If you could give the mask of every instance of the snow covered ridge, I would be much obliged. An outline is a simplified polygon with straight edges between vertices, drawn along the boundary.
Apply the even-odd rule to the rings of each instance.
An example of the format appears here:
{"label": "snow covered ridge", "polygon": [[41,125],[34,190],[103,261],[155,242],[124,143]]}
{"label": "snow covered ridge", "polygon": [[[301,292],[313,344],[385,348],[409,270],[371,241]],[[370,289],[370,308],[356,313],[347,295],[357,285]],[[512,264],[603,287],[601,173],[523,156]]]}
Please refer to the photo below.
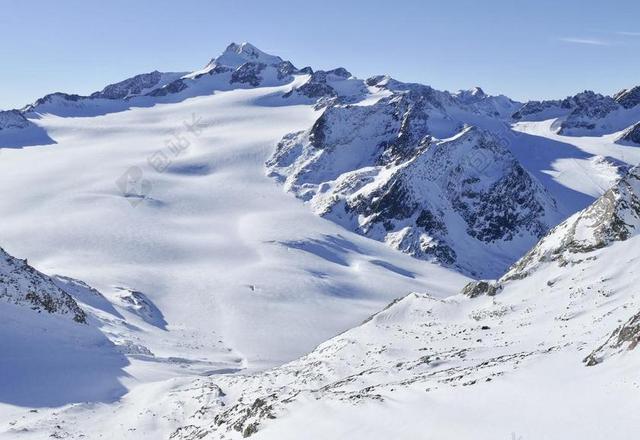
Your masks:
{"label": "snow covered ridge", "polygon": [[26,260],[20,260],[13,257],[0,248],[0,300],[29,308],[40,313],[44,312],[68,317],[79,323],[86,323],[86,316],[84,312],[70,295],[59,288],[51,278],[39,272],[27,264]]}
{"label": "snow covered ridge", "polygon": [[[299,68],[277,56],[265,53],[249,43],[231,43],[221,55],[212,59],[204,68],[189,72],[164,73],[156,71],[141,74],[109,86],[88,96],[58,92],[50,94],[25,107],[21,111],[31,117],[48,113],[64,116],[88,116],[124,110],[133,106],[147,106],[157,102],[176,102],[194,96],[209,94],[217,90],[274,86],[292,84],[295,77],[304,76],[302,84],[294,85],[281,97],[316,104],[319,108],[332,103],[354,103],[400,91],[423,89],[427,86],[402,83],[386,76],[375,76],[365,81],[354,77],[342,67],[328,71],[315,71],[310,67]],[[503,120],[539,120],[560,117],[555,128],[560,134],[575,135],[610,133],[626,128],[640,119],[640,86],[618,92],[613,98],[588,91],[561,100],[531,101],[524,104],[515,102],[504,96],[488,96],[480,87],[456,93],[435,92],[442,104],[455,102],[477,113]]]}
{"label": "snow covered ridge", "polygon": [[160,87],[170,82],[171,78],[179,74],[162,73],[157,71],[149,73],[137,75],[131,78],[118,83],[109,85],[101,91],[91,94],[90,98],[121,99],[126,99],[148,93],[158,87]]}
{"label": "snow covered ridge", "polygon": [[[23,113],[32,116],[42,113],[48,113],[64,116],[88,116],[123,110],[133,106],[147,106],[157,102],[176,102],[194,96],[209,94],[217,90],[226,90],[288,84],[293,81],[295,75],[310,75],[314,72],[309,68],[298,70],[291,62],[283,60],[279,57],[267,54],[248,43],[237,44],[232,42],[220,56],[211,60],[204,68],[188,73],[164,73],[156,71],[138,75],[115,84],[109,85],[102,90],[87,96],[63,93],[54,93],[39,99],[34,103],[22,109]],[[327,85],[327,78],[317,79],[325,73],[317,72],[312,80]],[[301,91],[303,95],[314,95],[308,91]]]}
{"label": "snow covered ridge", "polygon": [[594,136],[616,132],[626,128],[640,120],[640,86],[627,90],[623,90],[613,96],[607,96],[589,91],[582,92],[562,100],[532,101],[526,103],[512,115],[514,120],[532,121],[557,118],[555,125],[556,131],[560,134],[572,136]]}
{"label": "snow covered ridge", "polygon": [[127,100],[132,98],[150,93],[154,90],[167,84],[183,74],[181,73],[165,73],[154,71],[149,73],[140,74],[117,83],[106,86],[103,90],[93,93],[89,96],[83,96],[74,94],[60,93],[60,92],[47,95],[22,109],[22,112],[27,113],[42,111],[57,104],[77,105],[94,100]]}
{"label": "snow covered ridge", "polygon": [[[426,88],[422,85],[401,83],[386,76],[377,76],[365,81],[354,77],[345,69],[341,67],[327,71],[314,71],[311,67],[297,68],[292,63],[277,56],[267,54],[249,43],[231,43],[221,55],[212,59],[204,68],[188,73],[164,73],[156,71],[138,75],[106,87],[101,91],[85,96],[58,92],[50,94],[25,107],[21,111],[31,117],[48,113],[63,116],[89,116],[124,110],[131,107],[151,105],[156,102],[178,102],[189,97],[205,95],[215,91],[242,88],[267,87],[292,84],[291,89],[280,97],[290,101],[316,104],[319,108],[334,102],[356,103],[374,95],[382,96],[391,91]],[[494,97],[487,95],[479,88],[454,94],[439,92],[442,98],[473,106],[495,116],[509,116],[521,105],[503,96]],[[305,78],[300,84],[293,84],[296,77]]]}
{"label": "snow covered ridge", "polygon": [[23,129],[28,127],[32,125],[32,124],[20,111],[16,110],[11,110],[7,111],[0,111],[0,130],[8,130]]}
{"label": "snow covered ridge", "polygon": [[149,73],[141,74],[107,86],[103,90],[95,92],[88,96],[58,92],[47,95],[24,107],[21,112],[31,117],[41,113],[47,113],[58,114],[63,116],[76,115],[75,110],[78,115],[83,115],[83,107],[90,106],[114,107],[116,100],[122,105],[134,98],[147,95],[180,77],[183,73],[164,73],[155,71]]}
{"label": "snow covered ridge", "polygon": [[[494,277],[501,274],[554,225],[562,219],[552,197],[518,162],[507,147],[505,139],[484,129],[465,126],[464,121],[495,120],[497,107],[505,105],[513,107],[514,103],[491,99],[480,91],[455,95],[436,91],[429,87],[375,79],[367,81],[391,94],[370,105],[344,105],[338,101],[331,104],[309,130],[288,135],[279,144],[273,156],[267,163],[269,175],[284,183],[286,189],[308,203],[315,212],[338,223],[414,256],[452,266],[474,276]],[[480,260],[486,262],[481,269],[476,262]]]}

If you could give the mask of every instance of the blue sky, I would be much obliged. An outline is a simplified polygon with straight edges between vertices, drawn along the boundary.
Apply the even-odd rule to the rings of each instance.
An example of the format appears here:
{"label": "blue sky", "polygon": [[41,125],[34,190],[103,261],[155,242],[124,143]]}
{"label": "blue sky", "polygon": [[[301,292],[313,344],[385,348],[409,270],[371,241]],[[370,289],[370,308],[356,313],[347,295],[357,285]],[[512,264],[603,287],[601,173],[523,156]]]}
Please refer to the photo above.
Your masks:
{"label": "blue sky", "polygon": [[0,0],[0,55],[3,62],[0,71],[0,108],[20,107],[47,93],[57,91],[88,93],[135,74],[155,70],[173,71],[194,70],[222,51],[230,41],[248,41],[265,51],[279,55],[300,67],[329,68],[342,65],[360,78],[386,72],[399,80],[421,82],[441,89],[454,90],[479,85],[492,94],[502,93],[517,99],[562,97],[586,89],[609,93],[640,83],[640,4],[637,0],[605,1],[584,0],[483,1],[461,0],[431,1],[406,0],[384,1],[336,1],[332,0],[298,1],[112,0],[108,1],[80,0],[49,1],[41,0]]}

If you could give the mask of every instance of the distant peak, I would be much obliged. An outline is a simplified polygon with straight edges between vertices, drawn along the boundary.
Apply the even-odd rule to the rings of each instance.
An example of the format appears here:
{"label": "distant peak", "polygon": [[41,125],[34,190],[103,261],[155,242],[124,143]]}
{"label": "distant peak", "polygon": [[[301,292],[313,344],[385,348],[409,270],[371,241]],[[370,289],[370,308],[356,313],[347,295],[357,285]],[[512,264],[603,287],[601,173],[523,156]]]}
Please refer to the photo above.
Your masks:
{"label": "distant peak", "polygon": [[481,87],[477,86],[467,90],[461,90],[455,95],[463,100],[468,101],[474,101],[483,99],[487,97],[486,93],[485,93]]}
{"label": "distant peak", "polygon": [[230,43],[225,50],[225,53],[232,52],[238,54],[245,54],[248,56],[257,58],[261,54],[265,54],[263,52],[253,45],[251,43],[245,42],[238,44],[234,42]]}
{"label": "distant peak", "polygon": [[256,62],[268,65],[276,65],[283,62],[282,58],[265,53],[250,43],[244,42],[239,44],[234,42],[228,45],[224,52],[218,57],[213,59],[210,63],[210,65],[226,66],[236,68],[247,62]]}

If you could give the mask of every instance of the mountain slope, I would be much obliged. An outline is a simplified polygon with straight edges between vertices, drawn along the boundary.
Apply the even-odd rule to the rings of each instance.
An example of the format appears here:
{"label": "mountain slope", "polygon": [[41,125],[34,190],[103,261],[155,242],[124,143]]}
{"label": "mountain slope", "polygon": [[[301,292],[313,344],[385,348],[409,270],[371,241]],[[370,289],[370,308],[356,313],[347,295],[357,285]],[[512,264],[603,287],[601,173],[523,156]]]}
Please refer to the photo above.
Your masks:
{"label": "mountain slope", "polygon": [[24,406],[33,408],[59,406],[80,401],[110,402],[119,397],[126,391],[119,380],[125,375],[123,369],[128,363],[126,359],[99,329],[99,325],[94,318],[85,312],[71,295],[57,284],[55,280],[31,267],[25,260],[16,259],[0,248],[0,354],[0,389],[1,415],[7,408]]}
{"label": "mountain slope", "polygon": [[[550,438],[562,438],[569,431],[581,438],[618,437],[639,427],[631,408],[637,403],[635,373],[640,362],[638,320],[639,299],[635,291],[640,275],[633,266],[638,256],[640,205],[640,172],[635,169],[592,206],[558,226],[496,284],[472,283],[461,295],[441,299],[425,294],[413,294],[393,303],[361,325],[325,343],[301,359],[258,375],[211,379],[207,386],[217,388],[209,418],[191,417],[185,426],[175,432],[174,438],[294,438],[304,429],[308,438],[339,437],[348,434],[382,439],[391,436],[436,436],[440,438],[494,438],[512,433],[533,438],[554,433]],[[485,402],[518,402],[517,409],[501,408],[500,422],[495,417],[495,405],[481,405]],[[603,418],[614,417],[616,424],[598,423]],[[527,400],[533,403],[528,412],[520,410]]]}

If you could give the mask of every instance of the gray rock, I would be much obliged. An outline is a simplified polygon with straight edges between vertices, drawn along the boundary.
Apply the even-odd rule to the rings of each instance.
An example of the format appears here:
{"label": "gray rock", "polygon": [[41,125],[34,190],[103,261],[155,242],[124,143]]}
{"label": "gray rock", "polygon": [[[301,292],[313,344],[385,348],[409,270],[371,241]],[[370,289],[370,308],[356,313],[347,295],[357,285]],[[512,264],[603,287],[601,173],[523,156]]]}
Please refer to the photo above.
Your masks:
{"label": "gray rock", "polygon": [[625,143],[625,142],[629,143],[640,144],[640,122],[635,124],[626,130],[624,132],[617,140],[618,143]]}
{"label": "gray rock", "polygon": [[461,293],[466,296],[473,298],[477,297],[481,295],[494,296],[499,289],[494,282],[481,280],[479,281],[474,281],[467,284],[463,289]]}

